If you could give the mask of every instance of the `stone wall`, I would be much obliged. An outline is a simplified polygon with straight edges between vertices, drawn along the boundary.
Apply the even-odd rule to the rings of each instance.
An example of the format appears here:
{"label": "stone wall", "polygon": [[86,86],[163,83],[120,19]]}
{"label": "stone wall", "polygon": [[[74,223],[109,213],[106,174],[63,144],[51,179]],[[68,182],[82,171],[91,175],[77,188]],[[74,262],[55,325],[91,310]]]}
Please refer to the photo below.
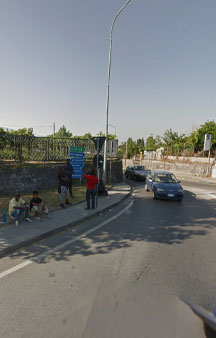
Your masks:
{"label": "stone wall", "polygon": [[[33,190],[37,190],[53,188],[57,188],[58,184],[57,176],[59,167],[59,165],[51,165],[53,166],[41,167],[15,168],[8,167],[6,168],[0,169],[0,194],[10,194],[15,191],[24,192],[29,192]],[[123,181],[122,161],[120,160],[118,161],[113,161],[111,165],[111,183],[118,183]],[[92,164],[88,162],[85,167],[87,171],[93,168]],[[110,164],[108,160],[108,165],[107,176],[109,182],[110,176]],[[80,180],[74,178],[74,184],[80,184]]]}
{"label": "stone wall", "polygon": [[[176,174],[188,175],[202,177],[206,177],[211,176],[213,162],[212,164],[211,162],[209,166],[207,162],[205,163],[195,162],[187,163],[174,161],[150,160],[144,160],[139,162],[131,160],[127,160],[126,162],[126,166],[136,164],[145,165],[148,169],[153,170],[161,170],[170,171]],[[123,166],[125,170],[125,160],[123,160]]]}

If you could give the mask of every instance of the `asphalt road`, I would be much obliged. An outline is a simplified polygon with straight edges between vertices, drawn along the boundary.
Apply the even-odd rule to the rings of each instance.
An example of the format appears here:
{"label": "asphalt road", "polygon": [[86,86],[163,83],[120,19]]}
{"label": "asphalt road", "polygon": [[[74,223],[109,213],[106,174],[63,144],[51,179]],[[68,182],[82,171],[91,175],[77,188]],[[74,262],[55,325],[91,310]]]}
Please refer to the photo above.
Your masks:
{"label": "asphalt road", "polygon": [[[117,207],[91,221],[23,249],[0,261],[0,337],[71,337],[75,338],[88,337],[150,337],[183,338],[202,337],[199,324],[189,311],[178,299],[183,299],[190,303],[200,305],[210,310],[216,307],[216,294],[215,290],[216,272],[215,258],[216,254],[216,185],[191,182],[182,182],[185,192],[183,203],[168,201],[154,201],[150,192],[145,192],[143,183],[129,181],[134,185],[134,194]],[[104,318],[109,319],[109,328],[104,326]],[[191,332],[190,324],[194,327]]]}

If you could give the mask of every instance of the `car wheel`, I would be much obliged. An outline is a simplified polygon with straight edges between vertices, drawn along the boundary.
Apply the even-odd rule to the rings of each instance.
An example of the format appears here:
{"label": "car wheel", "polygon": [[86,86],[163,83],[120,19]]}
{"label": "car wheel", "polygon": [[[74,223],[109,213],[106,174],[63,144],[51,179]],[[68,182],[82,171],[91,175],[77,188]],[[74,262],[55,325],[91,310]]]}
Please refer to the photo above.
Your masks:
{"label": "car wheel", "polygon": [[154,190],[153,189],[152,196],[153,194],[153,199],[156,200],[157,198]]}
{"label": "car wheel", "polygon": [[149,191],[147,184],[145,184],[145,191],[149,192],[147,191]]}
{"label": "car wheel", "polygon": [[177,202],[182,202],[182,198],[177,200],[179,201]]}

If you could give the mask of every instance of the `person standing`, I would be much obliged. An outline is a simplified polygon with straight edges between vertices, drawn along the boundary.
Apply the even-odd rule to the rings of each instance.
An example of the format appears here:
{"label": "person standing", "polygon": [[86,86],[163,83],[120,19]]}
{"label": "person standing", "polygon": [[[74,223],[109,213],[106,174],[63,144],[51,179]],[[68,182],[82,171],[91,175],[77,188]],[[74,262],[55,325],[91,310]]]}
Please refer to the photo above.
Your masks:
{"label": "person standing", "polygon": [[86,196],[87,208],[85,209],[89,210],[90,208],[90,198],[92,198],[92,209],[95,209],[96,190],[96,186],[98,183],[98,179],[96,175],[94,170],[93,170],[89,173],[91,174],[84,174],[83,176],[86,180]]}
{"label": "person standing", "polygon": [[29,217],[29,208],[27,204],[21,197],[19,193],[16,193],[14,198],[11,199],[9,203],[9,216],[10,214],[11,218],[15,218],[15,223],[17,227],[19,224],[20,218],[22,213],[25,213],[25,220],[29,222],[33,222],[32,221]]}
{"label": "person standing", "polygon": [[72,175],[74,174],[74,170],[72,165],[71,164],[69,159],[67,159],[65,168],[64,169],[67,175],[68,179],[68,186],[69,192],[71,197],[73,197],[72,188]]}
{"label": "person standing", "polygon": [[58,177],[59,182],[59,186],[58,190],[60,197],[60,205],[63,209],[65,207],[63,201],[63,197],[65,194],[65,204],[67,205],[71,205],[71,204],[68,199],[68,177],[63,167],[62,166],[59,170]]}

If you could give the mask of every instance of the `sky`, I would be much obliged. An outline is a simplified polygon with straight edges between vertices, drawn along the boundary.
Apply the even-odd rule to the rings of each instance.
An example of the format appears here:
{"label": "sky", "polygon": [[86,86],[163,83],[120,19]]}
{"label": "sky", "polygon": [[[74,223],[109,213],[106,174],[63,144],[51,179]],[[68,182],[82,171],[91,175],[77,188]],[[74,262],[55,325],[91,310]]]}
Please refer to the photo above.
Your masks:
{"label": "sky", "polygon": [[[0,0],[0,126],[16,129],[20,127],[33,128],[36,135],[47,135],[52,133],[53,121],[57,130],[64,124],[75,136],[90,132],[94,135],[105,130],[107,73],[110,28],[113,17],[125,2],[121,0]],[[189,133],[207,120],[215,119],[216,105],[215,89],[216,85],[216,46],[215,42],[216,22],[215,18],[216,0],[183,0],[179,1],[167,0],[132,0],[116,21],[113,36],[112,67],[111,71],[109,123],[116,126],[118,140],[123,141],[129,137],[146,139],[150,135],[163,134],[165,130],[170,128],[181,133]],[[114,134],[114,128],[110,127],[110,132]]]}

